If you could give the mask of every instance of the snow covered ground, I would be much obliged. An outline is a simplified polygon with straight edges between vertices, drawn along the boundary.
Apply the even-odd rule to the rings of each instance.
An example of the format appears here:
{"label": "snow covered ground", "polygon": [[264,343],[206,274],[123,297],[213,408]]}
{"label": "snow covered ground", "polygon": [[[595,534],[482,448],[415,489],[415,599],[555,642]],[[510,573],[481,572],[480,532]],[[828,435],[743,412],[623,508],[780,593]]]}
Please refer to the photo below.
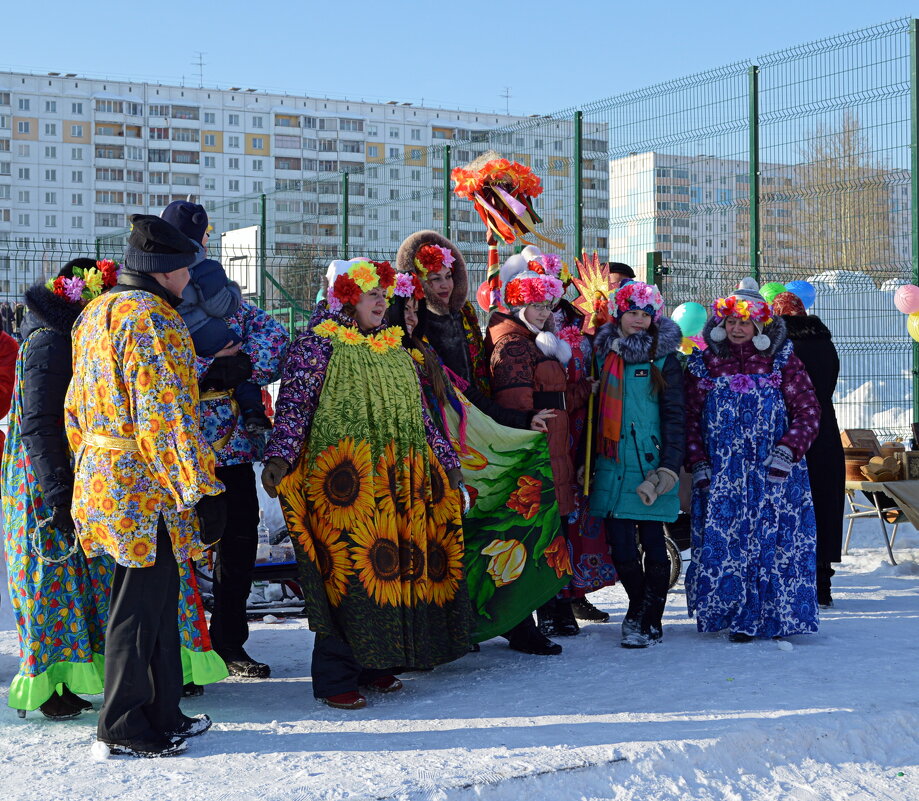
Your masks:
{"label": "snow covered ground", "polygon": [[[853,547],[834,580],[835,608],[824,612],[818,637],[730,645],[724,635],[699,635],[686,616],[682,589],[671,592],[663,644],[645,652],[618,648],[616,625],[586,625],[579,636],[565,640],[562,657],[530,657],[510,651],[500,639],[483,644],[482,651],[431,672],[405,674],[405,690],[395,696],[371,697],[369,708],[355,712],[334,711],[313,701],[308,673],[311,635],[301,621],[253,625],[249,651],[272,664],[274,676],[267,681],[225,681],[182,705],[187,713],[208,712],[216,722],[211,732],[190,742],[185,756],[161,760],[91,759],[96,713],[55,725],[32,713],[24,722],[5,706],[8,681],[17,668],[16,637],[5,596],[0,611],[0,798],[18,801],[83,799],[133,801],[201,801],[341,799],[477,800],[684,799],[751,801],[866,799],[915,801],[919,796],[919,534],[907,524],[896,545],[897,567],[889,565],[875,524],[860,520]],[[626,596],[616,586],[591,597],[620,619]]]}

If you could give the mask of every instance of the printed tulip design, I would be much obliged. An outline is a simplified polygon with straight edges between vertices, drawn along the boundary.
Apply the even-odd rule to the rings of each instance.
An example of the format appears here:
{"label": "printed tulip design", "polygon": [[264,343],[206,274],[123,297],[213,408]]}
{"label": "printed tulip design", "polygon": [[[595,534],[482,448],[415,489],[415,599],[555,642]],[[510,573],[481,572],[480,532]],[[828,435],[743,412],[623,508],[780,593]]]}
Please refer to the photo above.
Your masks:
{"label": "printed tulip design", "polygon": [[572,572],[567,542],[564,537],[560,535],[555,537],[546,549],[544,553],[548,565],[555,570],[557,577],[561,578],[565,575],[571,575]]}
{"label": "printed tulip design", "polygon": [[480,552],[484,555],[492,557],[486,569],[497,588],[507,585],[519,578],[523,571],[526,559],[526,549],[520,541],[515,539],[508,540],[494,540]]}
{"label": "printed tulip design", "polygon": [[541,500],[542,482],[530,476],[525,475],[519,477],[517,482],[518,488],[511,493],[506,504],[508,508],[518,512],[524,519],[528,520],[532,518],[539,512]]}

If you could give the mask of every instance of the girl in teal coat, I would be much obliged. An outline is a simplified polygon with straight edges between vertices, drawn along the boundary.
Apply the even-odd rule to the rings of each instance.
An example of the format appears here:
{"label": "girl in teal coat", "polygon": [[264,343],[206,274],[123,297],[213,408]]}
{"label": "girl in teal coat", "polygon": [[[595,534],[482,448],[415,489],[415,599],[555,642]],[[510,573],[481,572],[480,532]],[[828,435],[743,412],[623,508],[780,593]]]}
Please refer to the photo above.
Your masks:
{"label": "girl in teal coat", "polygon": [[[663,523],[675,521],[679,512],[678,477],[685,451],[683,377],[676,351],[683,337],[679,327],[663,314],[664,299],[656,287],[634,280],[621,286],[609,302],[612,321],[601,327],[596,340],[597,365],[602,370],[596,471],[590,491],[591,515],[605,519],[606,532],[618,576],[629,597],[629,607],[622,625],[621,646],[641,649],[662,640],[661,622],[669,583],[670,567],[664,540]],[[644,566],[637,547],[638,540],[644,552]]]}

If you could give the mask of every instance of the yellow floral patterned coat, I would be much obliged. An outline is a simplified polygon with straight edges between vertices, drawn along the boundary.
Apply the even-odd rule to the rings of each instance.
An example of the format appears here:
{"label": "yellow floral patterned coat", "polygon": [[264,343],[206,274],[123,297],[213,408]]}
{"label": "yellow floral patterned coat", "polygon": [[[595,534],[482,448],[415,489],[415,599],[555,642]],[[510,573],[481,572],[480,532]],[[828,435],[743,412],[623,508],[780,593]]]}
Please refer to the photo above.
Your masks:
{"label": "yellow floral patterned coat", "polygon": [[66,400],[66,425],[68,438],[75,457],[75,482],[72,511],[83,549],[89,558],[106,552],[120,564],[130,567],[153,566],[156,556],[158,519],[161,514],[171,535],[173,550],[178,561],[198,558],[202,551],[194,506],[201,496],[219,494],[224,486],[215,477],[215,454],[201,433],[193,345],[183,320],[165,300],[142,290],[103,295],[88,305],[75,326],[73,338],[74,372]]}

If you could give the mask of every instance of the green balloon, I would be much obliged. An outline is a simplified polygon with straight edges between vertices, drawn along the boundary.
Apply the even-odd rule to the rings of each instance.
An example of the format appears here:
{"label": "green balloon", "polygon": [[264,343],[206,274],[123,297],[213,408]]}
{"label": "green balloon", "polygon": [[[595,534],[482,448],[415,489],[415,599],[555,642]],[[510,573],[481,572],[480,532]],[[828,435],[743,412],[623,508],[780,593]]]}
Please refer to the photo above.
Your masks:
{"label": "green balloon", "polygon": [[695,302],[688,302],[680,305],[673,311],[671,318],[680,328],[684,337],[688,337],[697,336],[703,329],[707,320],[707,312],[704,306]]}
{"label": "green balloon", "polygon": [[761,287],[760,293],[767,302],[771,304],[777,295],[787,290],[784,284],[777,282],[768,282]]}

